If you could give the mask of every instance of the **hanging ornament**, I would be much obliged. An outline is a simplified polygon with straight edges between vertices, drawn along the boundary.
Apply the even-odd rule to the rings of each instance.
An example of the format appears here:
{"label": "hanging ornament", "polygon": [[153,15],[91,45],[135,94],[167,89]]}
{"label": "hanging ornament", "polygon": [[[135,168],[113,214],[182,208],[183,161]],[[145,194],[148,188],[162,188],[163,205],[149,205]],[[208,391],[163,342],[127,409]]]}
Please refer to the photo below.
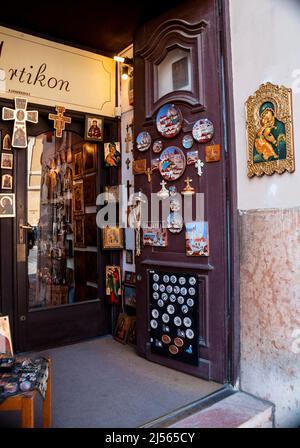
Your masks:
{"label": "hanging ornament", "polygon": [[205,119],[201,119],[197,121],[194,125],[192,133],[195,140],[200,143],[206,143],[210,141],[213,138],[214,134],[214,126],[212,122],[206,118]]}
{"label": "hanging ornament", "polygon": [[15,97],[15,110],[8,108],[4,107],[2,111],[2,119],[5,121],[14,120],[14,128],[13,133],[12,146],[16,148],[26,148],[28,143],[27,138],[26,121],[37,124],[38,122],[38,111],[27,111],[27,99],[25,98]]}
{"label": "hanging ornament", "polygon": [[142,212],[142,203],[146,203],[146,201],[143,197],[143,195],[141,191],[140,191],[137,196],[133,199],[133,203],[131,206],[131,211],[130,215],[132,219],[132,221],[131,222],[135,230],[136,244],[136,256],[140,256],[141,254],[141,234]]}
{"label": "hanging ornament", "polygon": [[181,232],[183,228],[183,219],[181,214],[179,213],[173,212],[169,214],[167,218],[167,226],[168,230],[172,233],[177,234]]}
{"label": "hanging ornament", "polygon": [[157,194],[157,195],[160,199],[164,199],[168,198],[170,193],[169,192],[167,188],[166,187],[167,183],[164,181],[163,181],[159,184],[163,187],[162,188]]}
{"label": "hanging ornament", "polygon": [[202,168],[204,167],[204,163],[200,160],[202,159],[198,159],[196,163],[195,162],[195,166],[197,170],[198,176],[201,177],[203,173],[203,172]]}
{"label": "hanging ornament", "polygon": [[157,154],[161,152],[163,148],[163,142],[160,140],[156,140],[153,144],[152,151],[153,149],[153,152]]}
{"label": "hanging ornament", "polygon": [[70,124],[72,120],[71,117],[67,117],[63,115],[66,109],[62,106],[56,106],[55,108],[57,112],[57,115],[49,113],[48,118],[48,119],[54,121],[54,128],[56,131],[56,137],[61,138],[62,136],[62,132],[65,128],[65,123]]}
{"label": "hanging ornament", "polygon": [[194,141],[192,135],[188,134],[183,137],[182,144],[185,149],[191,149],[194,143]]}
{"label": "hanging ornament", "polygon": [[182,192],[181,193],[182,195],[187,196],[191,196],[195,194],[195,190],[190,184],[192,181],[193,180],[188,177],[185,181],[186,185],[186,186]]}

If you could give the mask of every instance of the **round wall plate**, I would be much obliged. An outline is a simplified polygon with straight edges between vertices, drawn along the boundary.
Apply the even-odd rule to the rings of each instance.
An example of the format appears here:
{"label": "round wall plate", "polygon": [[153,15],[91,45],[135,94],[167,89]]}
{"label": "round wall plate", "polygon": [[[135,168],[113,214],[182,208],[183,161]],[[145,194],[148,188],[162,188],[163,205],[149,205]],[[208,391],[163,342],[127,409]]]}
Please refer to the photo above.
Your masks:
{"label": "round wall plate", "polygon": [[165,104],[159,111],[157,114],[156,123],[157,129],[160,134],[164,137],[168,138],[172,138],[179,134],[180,130],[181,131],[183,119],[182,114],[179,108],[173,104]]}
{"label": "round wall plate", "polygon": [[165,180],[170,182],[178,180],[183,174],[185,170],[186,166],[186,159],[184,154],[182,150],[175,146],[170,146],[164,150],[160,156],[159,170],[161,175]]}
{"label": "round wall plate", "polygon": [[194,125],[192,133],[193,133],[193,137],[197,142],[202,143],[206,143],[210,141],[213,137],[214,135],[214,126],[212,122],[206,118],[197,121]]}
{"label": "round wall plate", "polygon": [[151,144],[151,137],[149,133],[145,131],[140,133],[139,133],[136,139],[137,149],[141,152],[147,151],[150,148]]}

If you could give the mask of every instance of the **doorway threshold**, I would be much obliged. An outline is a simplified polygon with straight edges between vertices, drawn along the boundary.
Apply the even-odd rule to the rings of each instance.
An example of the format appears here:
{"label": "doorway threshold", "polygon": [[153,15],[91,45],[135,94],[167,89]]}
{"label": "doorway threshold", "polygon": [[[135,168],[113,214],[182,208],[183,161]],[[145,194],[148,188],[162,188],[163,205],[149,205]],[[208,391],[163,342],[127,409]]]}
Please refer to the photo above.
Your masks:
{"label": "doorway threshold", "polygon": [[224,387],[203,398],[202,398],[182,407],[179,408],[167,414],[149,422],[139,427],[142,428],[168,428],[174,425],[178,422],[184,420],[193,415],[203,410],[208,408],[230,396],[235,393],[231,385],[225,385]]}

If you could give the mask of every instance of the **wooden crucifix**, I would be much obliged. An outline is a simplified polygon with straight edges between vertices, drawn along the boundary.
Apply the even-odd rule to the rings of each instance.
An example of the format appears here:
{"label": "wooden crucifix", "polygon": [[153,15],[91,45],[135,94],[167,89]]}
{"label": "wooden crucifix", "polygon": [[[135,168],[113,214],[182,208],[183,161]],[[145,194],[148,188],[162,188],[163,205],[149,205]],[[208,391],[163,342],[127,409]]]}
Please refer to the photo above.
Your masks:
{"label": "wooden crucifix", "polygon": [[127,198],[129,202],[130,196],[130,189],[132,186],[129,180],[127,180],[126,189],[127,187]]}
{"label": "wooden crucifix", "polygon": [[152,169],[148,167],[146,171],[145,172],[146,176],[147,174],[148,183],[151,183],[152,179],[152,173],[153,175]]}
{"label": "wooden crucifix", "polygon": [[72,120],[71,117],[67,117],[63,115],[65,111],[65,107],[61,106],[56,106],[57,115],[50,113],[48,116],[49,120],[53,120],[54,122],[54,128],[56,131],[56,137],[61,138],[62,136],[62,132],[65,128],[66,123],[70,124]]}
{"label": "wooden crucifix", "polygon": [[26,148],[28,143],[27,138],[26,121],[31,122],[36,124],[38,121],[38,111],[27,111],[27,99],[25,98],[15,97],[15,109],[4,107],[2,111],[2,119],[5,121],[14,120],[14,128],[13,133],[12,146],[16,148]]}

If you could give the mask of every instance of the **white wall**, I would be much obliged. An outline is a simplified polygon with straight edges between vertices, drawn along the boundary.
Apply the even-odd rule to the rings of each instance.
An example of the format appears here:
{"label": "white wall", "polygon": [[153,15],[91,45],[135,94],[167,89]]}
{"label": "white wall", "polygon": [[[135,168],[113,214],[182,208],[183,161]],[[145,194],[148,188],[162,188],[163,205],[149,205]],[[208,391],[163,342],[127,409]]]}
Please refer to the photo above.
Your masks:
{"label": "white wall", "polygon": [[[122,184],[126,186],[128,180],[132,186],[132,191],[133,193],[134,181],[134,177],[132,173],[133,149],[133,132],[132,135],[132,141],[127,145],[128,151],[126,153],[126,141],[125,141],[127,133],[126,127],[133,122],[133,113],[134,115],[133,107],[129,103],[128,88],[129,84],[129,80],[122,80],[120,75],[119,78],[119,102],[121,109],[121,136],[122,158]],[[127,271],[134,272],[135,270],[135,264],[126,264],[126,253],[127,252],[123,251],[123,261],[122,266],[123,272]],[[120,53],[121,56],[129,58],[133,58],[133,46],[131,46],[126,49]],[[129,169],[127,168],[126,161],[128,158],[130,161]],[[120,71],[121,69],[121,63],[120,65]],[[125,242],[126,244],[126,237]]]}
{"label": "white wall", "polygon": [[[242,210],[265,208],[284,208],[300,206],[300,54],[299,50],[300,34],[300,2],[296,0],[230,0],[233,70],[233,79],[235,110],[236,144],[238,187],[238,208]],[[261,84],[269,81],[276,84],[284,85],[293,89],[294,125],[296,165],[296,172],[292,174],[286,173],[282,175],[274,174],[271,178],[265,175],[261,178],[256,177],[252,179],[247,178],[247,149],[245,123],[245,102],[250,95],[254,94]]]}

